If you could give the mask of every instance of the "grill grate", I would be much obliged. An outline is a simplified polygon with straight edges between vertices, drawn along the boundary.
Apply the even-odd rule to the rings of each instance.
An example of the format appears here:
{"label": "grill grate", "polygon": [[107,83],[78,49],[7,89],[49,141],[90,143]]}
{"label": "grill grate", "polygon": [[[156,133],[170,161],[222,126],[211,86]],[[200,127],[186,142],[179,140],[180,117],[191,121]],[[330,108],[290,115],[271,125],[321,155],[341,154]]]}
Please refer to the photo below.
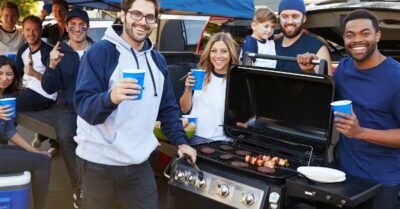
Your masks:
{"label": "grill grate", "polygon": [[[275,152],[272,150],[266,151],[265,149],[257,148],[259,149],[243,144],[239,143],[225,142],[211,142],[211,143],[192,146],[197,150],[198,156],[201,159],[222,165],[226,167],[231,168],[237,169],[245,172],[249,172],[256,175],[276,179],[285,179],[296,174],[290,171],[277,168],[275,173],[270,174],[264,173],[257,171],[257,166],[249,164],[247,168],[235,167],[230,164],[233,161],[240,161],[244,162],[245,161],[244,157],[239,155],[234,152],[240,150],[250,151],[252,156],[265,155],[272,154]],[[299,165],[297,161],[292,158],[288,158],[286,156],[278,155],[273,155],[273,156],[285,158],[289,159],[289,168],[297,168]],[[215,152],[211,154],[205,154],[201,152],[201,148],[207,147],[215,149]],[[234,158],[227,160],[222,160],[219,156],[223,154],[232,154]],[[231,151],[222,150],[220,147],[222,145],[228,145],[233,147],[233,150]]]}

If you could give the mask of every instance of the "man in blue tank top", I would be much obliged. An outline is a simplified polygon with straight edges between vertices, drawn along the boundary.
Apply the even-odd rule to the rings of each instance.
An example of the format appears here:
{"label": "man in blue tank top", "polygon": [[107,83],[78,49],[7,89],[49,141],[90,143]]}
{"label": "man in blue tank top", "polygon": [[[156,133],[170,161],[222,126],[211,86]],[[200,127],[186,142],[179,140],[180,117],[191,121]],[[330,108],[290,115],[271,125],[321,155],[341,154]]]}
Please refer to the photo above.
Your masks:
{"label": "man in blue tank top", "polygon": [[[335,111],[335,127],[341,133],[339,145],[340,151],[340,168],[348,174],[382,183],[383,188],[373,200],[373,204],[369,204],[375,209],[396,209],[397,200],[400,189],[400,63],[390,57],[386,57],[377,50],[377,44],[382,36],[379,28],[377,18],[370,12],[366,10],[355,10],[344,19],[344,33],[343,38],[346,51],[350,56],[342,59],[334,74],[338,100],[352,100],[353,114],[349,116]],[[308,64],[311,59],[318,58],[314,55],[301,55],[298,60],[300,65]]]}
{"label": "man in blue tank top", "polygon": [[[283,36],[277,40],[275,45],[276,49],[276,55],[283,56],[295,57],[299,54],[307,53],[311,53],[315,54],[322,59],[326,59],[328,63],[328,72],[331,73],[331,60],[329,52],[326,46],[319,40],[307,34],[303,30],[303,25],[306,21],[306,8],[303,0],[281,0],[278,11],[279,13],[279,24],[283,34]],[[296,62],[286,62],[278,60],[276,67],[279,70],[297,73],[304,72],[318,72],[318,67],[301,69]]]}

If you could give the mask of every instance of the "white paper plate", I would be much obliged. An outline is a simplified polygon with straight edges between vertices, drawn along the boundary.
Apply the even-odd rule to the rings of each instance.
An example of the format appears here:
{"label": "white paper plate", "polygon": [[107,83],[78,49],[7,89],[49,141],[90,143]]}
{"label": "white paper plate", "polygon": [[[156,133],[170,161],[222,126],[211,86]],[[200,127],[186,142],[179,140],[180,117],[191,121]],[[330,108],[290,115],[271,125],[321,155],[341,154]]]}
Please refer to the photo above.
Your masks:
{"label": "white paper plate", "polygon": [[346,180],[346,177],[345,176],[340,178],[334,179],[324,179],[309,177],[308,178],[314,181],[322,183],[335,183],[342,182]]}
{"label": "white paper plate", "polygon": [[324,181],[333,181],[338,180],[345,181],[342,179],[345,179],[345,173],[339,170],[325,167],[307,166],[302,166],[297,168],[297,171],[301,173],[309,178],[316,179]]}

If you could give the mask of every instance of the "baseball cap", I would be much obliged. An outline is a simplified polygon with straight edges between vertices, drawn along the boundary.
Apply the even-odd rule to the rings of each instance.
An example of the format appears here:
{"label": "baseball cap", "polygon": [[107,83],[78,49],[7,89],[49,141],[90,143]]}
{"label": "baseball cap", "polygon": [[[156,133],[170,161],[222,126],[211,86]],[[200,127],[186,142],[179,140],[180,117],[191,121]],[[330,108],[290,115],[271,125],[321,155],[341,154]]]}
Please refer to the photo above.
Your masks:
{"label": "baseball cap", "polygon": [[70,10],[67,16],[66,21],[68,22],[69,19],[73,17],[78,17],[82,19],[88,23],[89,23],[89,17],[87,12],[83,10],[78,8],[73,8],[75,9]]}

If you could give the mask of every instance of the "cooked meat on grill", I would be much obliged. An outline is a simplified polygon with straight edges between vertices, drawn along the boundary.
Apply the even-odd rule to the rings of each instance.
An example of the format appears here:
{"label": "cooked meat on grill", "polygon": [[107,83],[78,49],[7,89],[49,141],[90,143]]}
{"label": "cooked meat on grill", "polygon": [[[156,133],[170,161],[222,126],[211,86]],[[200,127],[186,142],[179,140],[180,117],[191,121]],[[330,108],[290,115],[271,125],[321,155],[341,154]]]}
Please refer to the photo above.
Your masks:
{"label": "cooked meat on grill", "polygon": [[221,154],[219,157],[220,159],[225,160],[229,160],[233,158],[233,155],[231,154]]}
{"label": "cooked meat on grill", "polygon": [[229,145],[220,145],[219,148],[225,151],[229,151],[233,150],[233,147]]}
{"label": "cooked meat on grill", "polygon": [[231,164],[232,166],[246,168],[250,165],[245,162],[239,161],[232,161]]}
{"label": "cooked meat on grill", "polygon": [[258,171],[263,173],[267,173],[270,174],[275,172],[275,169],[273,168],[260,166],[260,167],[257,168]]}
{"label": "cooked meat on grill", "polygon": [[242,150],[239,150],[235,151],[236,154],[242,156],[251,155],[251,152],[250,151]]}
{"label": "cooked meat on grill", "polygon": [[248,128],[248,125],[245,123],[240,122],[236,122],[236,126],[243,128]]}
{"label": "cooked meat on grill", "polygon": [[214,153],[215,153],[215,149],[210,147],[204,147],[200,149],[201,152],[205,154],[210,155]]}

